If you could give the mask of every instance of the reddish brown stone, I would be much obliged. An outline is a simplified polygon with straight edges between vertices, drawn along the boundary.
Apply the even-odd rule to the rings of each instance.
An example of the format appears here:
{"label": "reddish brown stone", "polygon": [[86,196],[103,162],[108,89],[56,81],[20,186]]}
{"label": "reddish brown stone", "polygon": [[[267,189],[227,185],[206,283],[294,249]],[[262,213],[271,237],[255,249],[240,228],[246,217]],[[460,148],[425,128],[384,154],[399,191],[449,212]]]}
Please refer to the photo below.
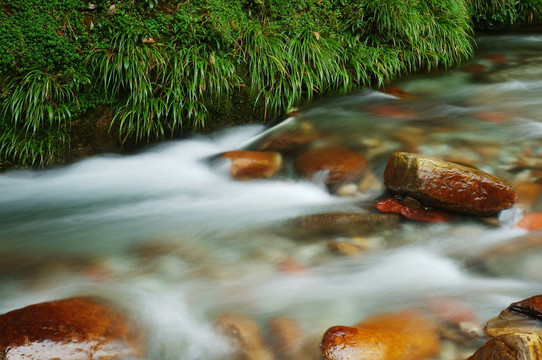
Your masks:
{"label": "reddish brown stone", "polygon": [[542,295],[536,295],[529,298],[518,302],[512,303],[508,308],[508,310],[529,316],[530,317],[540,320],[542,320]]}
{"label": "reddish brown stone", "polygon": [[414,220],[426,222],[443,222],[451,220],[451,215],[443,211],[435,210],[427,210],[422,208],[418,208],[402,204],[394,198],[390,198],[381,201],[376,204],[375,207],[382,212],[387,213],[392,213],[399,214],[409,219]]}
{"label": "reddish brown stone", "polygon": [[327,147],[313,148],[303,153],[297,158],[295,163],[298,170],[304,177],[311,179],[317,172],[329,171],[325,181],[328,184],[339,184],[348,181],[355,181],[361,177],[367,168],[367,160],[359,154],[349,149],[337,146],[331,146]]}
{"label": "reddish brown stone", "polygon": [[394,85],[387,85],[382,91],[386,93],[397,97],[401,99],[408,99],[415,98],[416,96],[403,90],[403,89],[398,86]]}
{"label": "reddish brown stone", "polygon": [[141,357],[145,354],[144,336],[140,329],[121,313],[105,303],[96,299],[77,297],[55,301],[35,304],[0,315],[0,359],[31,359],[35,360],[48,359],[60,359],[64,360],[77,359],[115,359],[127,357]]}
{"label": "reddish brown stone", "polygon": [[478,215],[487,216],[512,206],[516,198],[516,194],[513,185],[508,181],[475,169],[456,164],[435,157],[409,153],[399,152],[391,155],[387,163],[384,175],[384,181],[387,188],[396,193],[413,197],[428,205],[442,208],[448,210]]}
{"label": "reddish brown stone", "polygon": [[244,151],[230,151],[232,152],[227,152],[222,155],[223,158],[229,158],[231,162],[230,172],[233,177],[242,180],[271,177],[275,175],[280,169],[282,165],[282,157],[280,153],[272,152]]}

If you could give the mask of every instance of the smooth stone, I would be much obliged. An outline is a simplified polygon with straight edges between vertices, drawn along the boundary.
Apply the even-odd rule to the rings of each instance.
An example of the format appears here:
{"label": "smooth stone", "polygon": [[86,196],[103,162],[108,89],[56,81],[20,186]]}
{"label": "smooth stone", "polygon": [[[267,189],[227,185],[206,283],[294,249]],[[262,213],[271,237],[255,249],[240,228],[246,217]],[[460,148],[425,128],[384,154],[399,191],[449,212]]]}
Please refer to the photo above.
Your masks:
{"label": "smooth stone", "polygon": [[507,334],[498,336],[491,339],[487,342],[470,357],[466,360],[538,360],[542,359],[542,342],[539,336],[532,334],[515,333],[517,334]]}
{"label": "smooth stone", "polygon": [[532,182],[520,181],[514,182],[514,186],[516,190],[517,196],[516,204],[520,206],[527,212],[531,211],[538,202],[539,197],[542,192],[542,185],[537,183]]}
{"label": "smooth stone", "polygon": [[219,316],[216,322],[217,327],[220,333],[227,337],[231,344],[238,349],[237,359],[248,360],[274,360],[273,354],[264,341],[261,330],[257,323],[248,317],[237,313],[226,313]]}
{"label": "smooth stone", "polygon": [[349,149],[338,146],[329,146],[325,147],[312,148],[301,154],[295,161],[295,166],[302,176],[308,179],[313,179],[319,174],[323,174],[325,183],[329,185],[334,185],[343,183],[349,181],[357,181],[367,169],[367,160],[361,155]]}
{"label": "smooth stone", "polygon": [[508,308],[508,310],[528,316],[542,321],[542,295],[536,295],[529,298],[516,302],[512,303]]}
{"label": "smooth stone", "polygon": [[245,180],[261,178],[268,178],[273,176],[282,168],[282,154],[275,152],[243,151],[231,151],[221,155],[222,158],[229,158],[231,161],[230,172],[233,177],[240,180]]}
{"label": "smooth stone", "polygon": [[331,236],[335,235],[350,236],[362,236],[373,231],[385,228],[399,226],[400,222],[400,216],[393,214],[380,214],[366,213],[344,212],[332,212],[307,215],[289,221],[288,233],[294,237],[319,236]]}
{"label": "smooth stone", "polygon": [[305,343],[305,335],[299,323],[293,319],[285,317],[274,317],[269,320],[268,327],[269,336],[268,337],[270,345],[278,359],[291,360],[300,360],[304,358],[303,352]]}
{"label": "smooth stone", "polygon": [[51,360],[55,359],[70,360],[89,359],[98,360],[126,358],[139,358],[145,355],[145,345],[144,334],[136,324],[115,308],[103,300],[83,297],[75,297],[66,299],[31,305],[0,315],[0,358],[4,360],[26,359],[39,360]]}
{"label": "smooth stone", "polygon": [[328,360],[345,360],[349,359],[364,360],[419,360],[429,358],[439,353],[440,347],[440,340],[436,328],[433,323],[420,313],[409,311],[404,311],[396,314],[383,314],[370,317],[352,327],[348,326],[334,326],[328,329],[323,336],[321,347],[324,358]]}
{"label": "smooth stone", "polygon": [[384,175],[385,186],[394,193],[412,197],[428,205],[448,210],[477,215],[488,216],[496,213],[501,210],[511,207],[516,199],[516,194],[513,185],[508,181],[476,169],[449,162],[436,157],[402,152],[398,152],[391,155],[387,163]]}
{"label": "smooth stone", "polygon": [[[416,207],[406,205],[395,198],[389,198],[375,203],[375,208],[384,213],[399,214],[406,218],[413,220],[425,222],[445,222],[451,220],[451,214],[438,210],[428,210],[420,207],[421,203],[417,202]],[[406,200],[409,197],[405,197]],[[414,203],[411,200],[410,203]]]}

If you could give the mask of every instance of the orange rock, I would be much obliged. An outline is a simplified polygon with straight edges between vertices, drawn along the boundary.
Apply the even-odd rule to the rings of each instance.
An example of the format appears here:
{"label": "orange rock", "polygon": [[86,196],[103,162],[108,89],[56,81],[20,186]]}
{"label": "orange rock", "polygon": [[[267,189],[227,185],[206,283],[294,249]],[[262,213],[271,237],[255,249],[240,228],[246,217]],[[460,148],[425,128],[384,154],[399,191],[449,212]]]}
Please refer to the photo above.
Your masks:
{"label": "orange rock", "polygon": [[115,359],[129,357],[141,357],[145,355],[144,335],[138,327],[117,310],[98,299],[76,297],[55,301],[35,304],[0,315],[0,353],[3,359],[60,359],[64,360],[87,359]]}
{"label": "orange rock", "polygon": [[230,172],[233,177],[242,180],[271,177],[275,175],[280,169],[282,165],[282,157],[280,153],[274,152],[244,151],[230,151],[232,152],[227,152],[222,155],[223,158],[229,158],[231,162]]}
{"label": "orange rock", "polygon": [[289,132],[285,132],[274,135],[266,139],[258,146],[259,150],[266,151],[291,152],[297,151],[308,145],[319,138],[320,134],[314,132],[294,131]]}
{"label": "orange rock", "polygon": [[518,227],[523,228],[529,230],[537,230],[542,229],[542,213],[537,212],[533,212],[533,213],[526,214],[517,224]]}
{"label": "orange rock", "polygon": [[327,330],[323,337],[321,347],[325,358],[329,360],[344,360],[348,359],[367,360],[421,360],[436,355],[440,349],[440,340],[435,325],[420,313],[412,311],[405,311],[399,313],[381,314],[370,317],[352,327],[344,326],[334,326]]}
{"label": "orange rock", "polygon": [[360,178],[367,168],[367,160],[361,155],[349,149],[337,146],[330,146],[328,147],[312,148],[300,155],[296,160],[295,164],[300,173],[305,177],[311,179],[319,172],[328,172],[325,181],[328,184],[339,184],[348,181],[354,181]]}
{"label": "orange rock", "polygon": [[465,303],[457,299],[446,297],[438,297],[430,299],[430,305],[431,309],[440,320],[450,324],[458,325],[464,322],[477,323],[478,321],[477,317],[473,309]]}
{"label": "orange rock", "polygon": [[401,99],[408,99],[415,98],[416,96],[403,90],[403,89],[398,86],[394,85],[388,85],[382,90],[383,92],[397,97]]}

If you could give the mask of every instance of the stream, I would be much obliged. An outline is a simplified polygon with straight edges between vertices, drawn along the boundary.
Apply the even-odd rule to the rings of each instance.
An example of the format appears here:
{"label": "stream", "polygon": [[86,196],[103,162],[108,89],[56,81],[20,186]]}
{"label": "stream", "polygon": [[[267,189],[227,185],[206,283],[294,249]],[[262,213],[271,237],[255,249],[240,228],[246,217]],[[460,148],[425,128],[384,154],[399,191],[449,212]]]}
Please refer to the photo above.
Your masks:
{"label": "stream", "polygon": [[[404,92],[364,90],[345,96],[318,100],[269,130],[261,126],[238,127],[207,136],[168,142],[129,156],[106,154],[46,171],[13,170],[0,175],[0,313],[39,302],[80,295],[94,295],[110,299],[128,309],[143,325],[148,336],[149,359],[226,359],[233,348],[214,328],[215,319],[223,312],[238,312],[257,321],[264,331],[268,320],[277,316],[295,318],[309,338],[318,338],[333,324],[351,325],[371,315],[414,307],[427,309],[433,298],[450,298],[473,310],[481,324],[514,302],[542,292],[542,245],[525,253],[488,259],[488,251],[508,242],[526,238],[528,231],[515,226],[525,211],[542,211],[537,192],[528,205],[515,206],[490,219],[456,214],[450,222],[431,224],[405,220],[395,227],[374,226],[360,236],[315,234],[293,237],[287,221],[303,215],[336,211],[377,213],[373,206],[383,196],[382,175],[388,157],[395,151],[418,152],[468,164],[511,181],[542,186],[542,146],[542,34],[511,34],[479,36],[476,58],[463,66],[442,72],[417,74],[396,80],[390,89],[400,89]],[[318,135],[318,143],[340,144],[366,156],[375,178],[367,189],[345,197],[330,193],[322,181],[301,179],[296,175],[287,154],[284,171],[270,180],[237,181],[230,176],[227,161],[214,157],[222,152],[254,147],[270,136],[301,129]],[[329,242],[356,242],[365,244],[356,255],[333,251]]]}

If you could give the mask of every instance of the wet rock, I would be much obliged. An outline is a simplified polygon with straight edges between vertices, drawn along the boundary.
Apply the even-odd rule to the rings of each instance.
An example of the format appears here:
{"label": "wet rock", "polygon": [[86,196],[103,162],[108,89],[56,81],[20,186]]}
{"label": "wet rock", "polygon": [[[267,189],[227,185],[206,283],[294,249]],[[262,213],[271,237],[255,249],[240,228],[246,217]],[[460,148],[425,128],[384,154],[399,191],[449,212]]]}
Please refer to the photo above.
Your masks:
{"label": "wet rock", "polygon": [[77,297],[32,305],[0,315],[0,353],[3,359],[30,359],[37,360],[52,359],[73,360],[86,359],[112,359],[141,357],[145,354],[144,336],[138,326],[117,310],[110,305],[98,299]]}
{"label": "wet rock", "polygon": [[485,328],[486,333],[491,336],[497,336],[505,334],[520,333],[531,333],[542,337],[542,295],[537,295],[530,298],[517,302],[513,303],[506,309],[501,312],[499,316],[488,321]]}
{"label": "wet rock", "polygon": [[216,323],[219,331],[227,337],[230,341],[238,350],[238,359],[249,360],[273,360],[274,356],[265,343],[260,329],[257,323],[251,319],[243,315],[234,313],[226,313],[219,316]]}
{"label": "wet rock", "polygon": [[359,179],[367,169],[367,160],[361,155],[349,149],[337,146],[311,148],[296,158],[295,164],[298,171],[305,177],[312,180],[319,173],[324,174],[324,180],[326,184],[339,184],[348,181],[355,181]]}
{"label": "wet rock", "polygon": [[274,152],[242,151],[232,151],[222,154],[222,158],[229,158],[231,161],[230,172],[233,177],[240,180],[245,180],[259,178],[265,178],[274,176],[281,168],[282,164],[282,157],[280,153]]}
{"label": "wet rock", "polygon": [[534,212],[532,213],[526,214],[517,224],[518,227],[526,229],[531,231],[536,230],[542,229],[542,213],[538,212]]}
{"label": "wet rock", "polygon": [[416,312],[405,311],[400,313],[378,315],[367,319],[353,327],[345,326],[334,326],[328,329],[323,336],[321,347],[325,359],[332,360],[347,359],[370,360],[420,360],[436,355],[440,349],[440,341],[434,324],[422,315]]}
{"label": "wet rock", "polygon": [[[428,210],[420,207],[419,202],[413,206],[408,206],[394,198],[389,198],[379,202],[374,206],[380,211],[386,213],[400,214],[406,218],[413,220],[427,222],[443,222],[451,220],[451,215],[443,211],[435,210]],[[414,203],[411,200],[410,203]]]}
{"label": "wet rock", "polygon": [[489,340],[484,346],[479,349],[470,357],[466,360],[537,360],[542,359],[542,342],[539,336],[532,334],[521,334],[507,334],[498,336]]}
{"label": "wet rock", "polygon": [[350,183],[346,183],[348,184],[343,184],[338,187],[335,191],[335,194],[340,196],[351,197],[357,195],[358,191],[358,187],[356,184]]}
{"label": "wet rock", "polygon": [[332,235],[353,236],[363,235],[373,231],[398,226],[401,218],[397,215],[389,214],[356,213],[354,212],[331,212],[329,213],[324,213],[308,215],[297,218],[289,222],[288,233],[295,237],[334,236]]}
{"label": "wet rock", "polygon": [[279,359],[288,360],[300,360],[304,358],[303,349],[304,351],[305,337],[304,333],[298,322],[290,318],[280,317],[276,317],[269,320],[268,326],[269,334],[269,340],[271,347]]}
{"label": "wet rock", "polygon": [[448,210],[477,215],[487,216],[512,206],[516,198],[515,190],[512,184],[508,181],[475,169],[445,161],[435,157],[403,152],[398,152],[391,155],[387,163],[384,175],[384,183],[392,192],[412,197],[428,205],[442,208]]}
{"label": "wet rock", "polygon": [[359,182],[358,185],[358,189],[361,193],[365,193],[371,191],[379,191],[384,189],[384,186],[381,180],[378,178],[376,176],[372,171],[368,170],[362,177]]}

